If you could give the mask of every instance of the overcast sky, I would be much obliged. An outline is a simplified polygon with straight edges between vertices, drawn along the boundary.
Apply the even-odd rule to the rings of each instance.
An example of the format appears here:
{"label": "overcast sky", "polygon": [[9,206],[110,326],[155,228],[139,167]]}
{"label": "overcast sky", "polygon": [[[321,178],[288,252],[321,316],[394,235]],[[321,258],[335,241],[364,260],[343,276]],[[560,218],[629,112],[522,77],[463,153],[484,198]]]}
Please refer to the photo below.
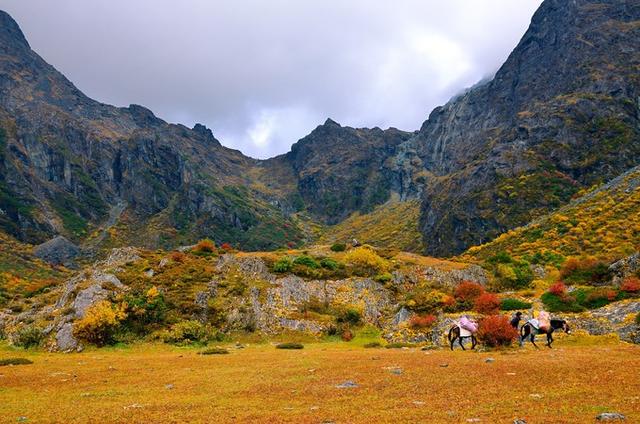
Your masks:
{"label": "overcast sky", "polygon": [[122,107],[136,102],[149,108],[165,120],[191,126],[197,122],[207,125],[224,145],[239,149],[250,156],[264,158],[288,151],[291,145],[329,117],[344,125],[387,128],[391,126],[407,130],[418,129],[431,110],[461,90],[494,73],[520,40],[541,0],[218,0],[0,0],[0,6],[18,21],[33,49],[92,98]]}

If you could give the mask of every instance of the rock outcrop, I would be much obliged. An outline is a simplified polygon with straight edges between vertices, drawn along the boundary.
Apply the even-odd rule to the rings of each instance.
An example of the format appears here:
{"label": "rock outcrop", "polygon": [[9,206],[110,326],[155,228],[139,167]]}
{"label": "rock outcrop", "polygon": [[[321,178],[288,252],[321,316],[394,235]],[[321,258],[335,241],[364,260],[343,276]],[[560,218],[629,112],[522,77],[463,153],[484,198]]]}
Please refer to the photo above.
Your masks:
{"label": "rock outcrop", "polygon": [[63,236],[58,236],[44,243],[34,247],[33,252],[34,256],[52,265],[63,265],[67,267],[72,268],[76,266],[74,260],[80,253],[80,249],[75,244],[71,242]]}

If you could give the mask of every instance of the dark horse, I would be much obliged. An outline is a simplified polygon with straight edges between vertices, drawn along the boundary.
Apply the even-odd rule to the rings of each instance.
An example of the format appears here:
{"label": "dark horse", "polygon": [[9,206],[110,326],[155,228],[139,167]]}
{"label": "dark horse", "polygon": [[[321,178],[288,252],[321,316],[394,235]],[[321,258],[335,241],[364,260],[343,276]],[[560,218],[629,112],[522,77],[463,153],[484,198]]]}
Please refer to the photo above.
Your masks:
{"label": "dark horse", "polygon": [[533,344],[537,349],[538,347],[535,342],[535,335],[540,334],[546,334],[547,340],[547,345],[550,349],[554,340],[552,336],[553,332],[558,329],[563,329],[565,333],[570,334],[570,330],[566,320],[551,319],[550,322],[550,328],[546,331],[537,330],[528,322],[524,324],[521,328],[520,333],[521,334],[520,341],[521,347],[528,336]]}
{"label": "dark horse", "polygon": [[475,335],[467,336],[460,336],[460,328],[458,325],[454,325],[449,331],[448,335],[448,339],[450,343],[451,350],[453,350],[453,347],[456,340],[459,340],[459,343],[463,350],[466,350],[463,344],[463,338],[471,338],[472,344],[471,350],[475,349],[477,342]]}

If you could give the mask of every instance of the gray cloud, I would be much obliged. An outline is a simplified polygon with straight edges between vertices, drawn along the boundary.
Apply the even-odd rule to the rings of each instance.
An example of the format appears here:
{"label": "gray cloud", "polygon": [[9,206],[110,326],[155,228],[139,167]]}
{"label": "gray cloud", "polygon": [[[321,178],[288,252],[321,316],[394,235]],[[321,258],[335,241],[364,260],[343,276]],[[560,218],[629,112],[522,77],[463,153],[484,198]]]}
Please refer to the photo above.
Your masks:
{"label": "gray cloud", "polygon": [[520,39],[541,0],[399,0],[394,2],[363,0],[190,0],[177,2],[169,0],[113,0],[106,2],[79,0],[0,0],[0,7],[13,15],[38,53],[55,66],[91,98],[123,107],[134,102],[148,107],[165,120],[191,125],[199,121],[210,127],[222,143],[255,157],[267,157],[288,151],[290,145],[329,117],[345,125],[390,127],[413,130],[418,128],[434,107],[447,101],[451,96],[496,71]]}

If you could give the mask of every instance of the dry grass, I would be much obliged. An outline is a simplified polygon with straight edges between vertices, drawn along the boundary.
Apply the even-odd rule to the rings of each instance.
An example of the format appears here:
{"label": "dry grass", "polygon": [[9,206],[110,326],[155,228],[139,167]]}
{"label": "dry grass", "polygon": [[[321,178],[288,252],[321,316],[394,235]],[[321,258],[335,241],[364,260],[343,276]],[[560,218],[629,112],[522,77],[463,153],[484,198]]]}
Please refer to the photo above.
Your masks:
{"label": "dry grass", "polygon": [[[272,345],[253,345],[241,350],[232,349],[229,355],[201,356],[196,349],[182,349],[151,345],[142,345],[122,350],[106,349],[74,354],[25,353],[35,364],[25,367],[4,367],[0,372],[0,422],[14,422],[24,416],[31,422],[293,422],[297,423],[344,422],[462,422],[475,417],[486,423],[512,422],[513,418],[523,418],[532,423],[593,423],[595,415],[604,411],[617,411],[626,414],[630,423],[640,421],[640,376],[636,371],[640,365],[640,348],[622,344],[607,344],[587,347],[574,345],[560,338],[554,350],[525,350],[487,353],[385,349],[364,349],[346,344],[315,344],[298,351],[276,350]],[[356,381],[358,388],[339,389],[335,386],[348,380]],[[17,354],[7,348],[0,352],[0,358]],[[495,357],[495,363],[485,363],[487,357]],[[403,369],[400,375],[391,371],[397,368]]]}

